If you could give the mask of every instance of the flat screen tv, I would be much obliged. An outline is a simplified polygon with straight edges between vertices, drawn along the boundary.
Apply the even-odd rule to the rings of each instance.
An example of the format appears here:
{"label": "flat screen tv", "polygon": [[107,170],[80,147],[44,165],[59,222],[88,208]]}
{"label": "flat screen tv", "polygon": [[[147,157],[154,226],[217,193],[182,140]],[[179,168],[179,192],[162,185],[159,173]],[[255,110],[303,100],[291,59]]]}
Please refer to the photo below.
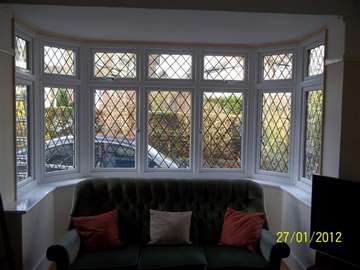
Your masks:
{"label": "flat screen tv", "polygon": [[352,265],[360,266],[360,182],[356,182],[328,177],[323,176],[313,175],[312,195],[310,247],[331,256],[339,259]]}

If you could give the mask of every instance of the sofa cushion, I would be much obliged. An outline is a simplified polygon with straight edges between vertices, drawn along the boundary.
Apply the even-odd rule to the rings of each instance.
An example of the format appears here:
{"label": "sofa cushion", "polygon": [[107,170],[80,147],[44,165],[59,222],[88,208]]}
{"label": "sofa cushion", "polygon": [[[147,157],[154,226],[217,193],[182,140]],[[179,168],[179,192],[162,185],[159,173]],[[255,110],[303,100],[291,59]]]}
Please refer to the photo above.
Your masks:
{"label": "sofa cushion", "polygon": [[149,244],[162,245],[180,245],[191,244],[190,239],[189,241],[190,235],[191,219],[192,211],[180,212],[157,211],[150,208],[150,240]]}
{"label": "sofa cushion", "polygon": [[242,247],[247,249],[253,252],[256,252],[261,233],[265,220],[265,213],[261,213],[255,212],[250,213],[241,211],[237,211],[231,208],[228,208],[225,214],[221,237],[220,240],[220,244],[229,246]]}
{"label": "sofa cushion", "polygon": [[115,248],[117,248],[124,244],[119,240],[118,218],[117,209],[104,213],[98,215],[92,216],[74,217],[72,221],[83,242],[85,248],[89,251],[97,251]]}
{"label": "sofa cushion", "polygon": [[140,248],[137,246],[126,246],[121,248],[112,250],[101,251],[89,253],[85,253],[79,256],[76,260],[71,266],[70,270],[99,270],[128,269],[137,269]]}
{"label": "sofa cushion", "polygon": [[141,249],[140,254],[139,265],[139,269],[193,269],[191,270],[201,269],[201,270],[205,269],[207,264],[203,248],[195,246],[148,246]]}
{"label": "sofa cushion", "polygon": [[221,246],[205,246],[204,249],[209,269],[267,269],[270,267],[270,263],[261,255],[257,253],[253,253],[245,249],[237,247]]}

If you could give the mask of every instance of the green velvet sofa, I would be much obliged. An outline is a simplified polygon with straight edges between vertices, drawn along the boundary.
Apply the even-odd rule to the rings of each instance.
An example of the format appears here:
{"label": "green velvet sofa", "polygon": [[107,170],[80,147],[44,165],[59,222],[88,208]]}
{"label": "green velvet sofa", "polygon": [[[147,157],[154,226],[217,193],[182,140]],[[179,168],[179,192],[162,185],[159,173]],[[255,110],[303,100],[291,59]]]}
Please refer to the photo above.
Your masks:
{"label": "green velvet sofa", "polygon": [[[284,243],[276,243],[275,237],[267,230],[266,223],[263,229],[257,253],[252,253],[242,248],[222,246],[217,245],[221,232],[224,214],[227,207],[231,207],[238,210],[255,211],[264,211],[262,187],[254,182],[246,180],[183,180],[115,179],[89,179],[78,184],[75,189],[73,207],[71,216],[86,216],[99,214],[117,208],[119,212],[119,234],[126,245],[118,249],[87,253],[82,250],[80,238],[71,225],[69,230],[62,240],[48,248],[47,253],[48,260],[56,262],[57,270],[82,270],[101,269],[105,270],[140,269],[155,270],[174,269],[203,269],[280,269],[281,259],[289,256],[290,248]],[[149,246],[149,208],[170,211],[179,211],[192,210],[191,236],[192,245],[184,246]]]}

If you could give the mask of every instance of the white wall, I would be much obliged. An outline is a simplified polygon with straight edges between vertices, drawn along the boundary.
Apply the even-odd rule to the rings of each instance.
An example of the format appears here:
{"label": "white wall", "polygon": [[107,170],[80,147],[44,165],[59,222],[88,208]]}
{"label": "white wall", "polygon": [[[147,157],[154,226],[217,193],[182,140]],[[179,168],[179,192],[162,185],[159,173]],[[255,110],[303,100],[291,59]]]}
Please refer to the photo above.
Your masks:
{"label": "white wall", "polygon": [[[281,214],[281,231],[290,232],[290,233],[297,232],[306,233],[310,234],[310,227],[311,207],[302,202],[297,199],[292,195],[284,191],[283,196],[283,210]],[[291,253],[289,257],[286,261],[289,266],[291,270],[306,269],[315,263],[315,251],[311,249],[307,243],[288,243],[291,249]]]}
{"label": "white wall", "polygon": [[[15,180],[14,157],[14,136],[13,107],[14,103],[13,94],[13,81],[12,56],[1,51],[0,52],[0,106],[1,110],[0,117],[0,125],[1,129],[0,136],[0,152],[1,156],[0,165],[0,193],[2,194],[5,205],[7,205],[14,201],[15,197]],[[11,17],[12,15],[9,9],[4,5],[0,5],[0,49],[8,52],[12,52],[12,22]]]}
{"label": "white wall", "polygon": [[325,75],[325,100],[324,123],[323,154],[322,173],[328,176],[339,177],[340,153],[341,136],[342,102],[343,80],[343,62],[345,36],[345,24],[341,19],[331,20],[328,26],[327,43],[327,57],[328,63],[326,64]]}
{"label": "white wall", "polygon": [[54,193],[50,193],[27,213],[22,217],[23,253],[23,270],[43,270],[48,269],[49,264],[45,258],[46,249],[55,242],[55,231],[56,225],[55,212]]}
{"label": "white wall", "polygon": [[55,206],[54,210],[55,224],[55,239],[58,240],[62,239],[64,232],[66,232],[70,223],[70,214],[72,207],[73,200],[74,186],[66,186],[68,187],[63,187],[55,189],[54,198]]}

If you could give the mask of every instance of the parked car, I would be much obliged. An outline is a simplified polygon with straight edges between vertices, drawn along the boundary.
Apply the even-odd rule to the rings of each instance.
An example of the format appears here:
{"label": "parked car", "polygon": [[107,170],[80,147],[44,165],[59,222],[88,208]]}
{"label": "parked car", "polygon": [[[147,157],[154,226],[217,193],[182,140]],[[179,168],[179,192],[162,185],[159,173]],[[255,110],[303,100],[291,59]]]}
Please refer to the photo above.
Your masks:
{"label": "parked car", "polygon": [[[131,168],[135,167],[135,161],[136,141],[125,139],[121,140],[106,136],[95,136],[95,157],[94,166],[100,168]],[[45,166],[47,172],[70,169],[73,168],[73,150],[74,139],[71,135],[67,137],[61,137],[48,141],[45,153]],[[151,146],[148,146],[148,168],[178,168],[176,162],[161,153]],[[17,161],[18,171],[26,170],[27,150],[19,150],[17,156]]]}

